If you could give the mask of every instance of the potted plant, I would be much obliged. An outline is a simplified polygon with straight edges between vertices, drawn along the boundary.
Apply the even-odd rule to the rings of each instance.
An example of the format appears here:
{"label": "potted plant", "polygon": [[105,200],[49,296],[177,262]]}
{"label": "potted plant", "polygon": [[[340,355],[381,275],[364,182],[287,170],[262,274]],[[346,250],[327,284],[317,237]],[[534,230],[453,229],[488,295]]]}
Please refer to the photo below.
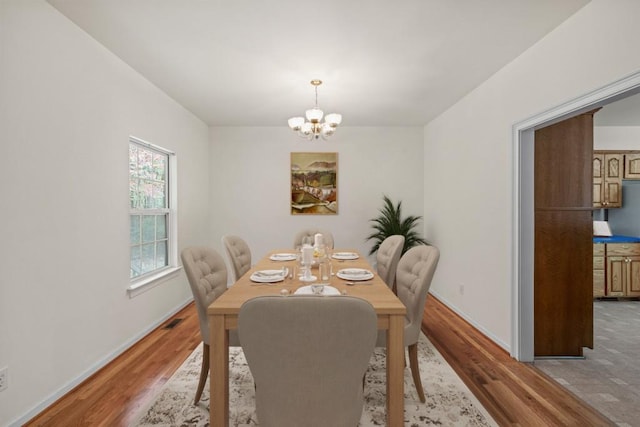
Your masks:
{"label": "potted plant", "polygon": [[410,215],[402,219],[401,208],[402,203],[400,200],[395,206],[388,196],[383,195],[383,207],[379,210],[380,214],[378,217],[368,220],[372,223],[372,227],[375,231],[366,238],[367,241],[372,240],[375,242],[368,255],[373,255],[378,249],[381,243],[388,237],[392,235],[401,235],[405,237],[405,241],[402,254],[412,247],[422,244],[428,244],[414,229],[418,221],[423,217]]}

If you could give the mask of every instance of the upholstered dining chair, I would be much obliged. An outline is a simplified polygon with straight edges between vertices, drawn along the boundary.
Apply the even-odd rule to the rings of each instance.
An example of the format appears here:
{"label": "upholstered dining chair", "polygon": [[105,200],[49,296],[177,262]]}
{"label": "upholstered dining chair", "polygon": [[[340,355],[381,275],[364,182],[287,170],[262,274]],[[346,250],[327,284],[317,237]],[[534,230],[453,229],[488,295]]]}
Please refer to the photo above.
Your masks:
{"label": "upholstered dining chair", "polygon": [[285,297],[277,296],[257,297],[244,303],[240,310],[238,320],[238,331],[243,350],[255,383],[256,393],[256,413],[260,427],[297,427],[303,425],[307,427],[354,427],[358,425],[364,405],[362,380],[375,346],[377,331],[377,316],[370,303],[359,298],[348,296],[294,296]]}
{"label": "upholstered dining chair", "polygon": [[[403,255],[398,263],[396,274],[396,280],[397,296],[407,308],[404,331],[404,344],[408,349],[410,367],[414,383],[421,402],[426,402],[421,382],[417,354],[417,345],[420,333],[426,300],[433,276],[435,272],[439,258],[439,249],[433,246],[421,245],[410,249]],[[386,346],[386,331],[379,331],[378,335],[377,346]]]}
{"label": "upholstered dining chair", "polygon": [[227,235],[222,238],[223,244],[225,247],[232,269],[234,282],[244,275],[251,267],[251,252],[247,243],[240,237],[231,235]]}
{"label": "upholstered dining chair", "polygon": [[[193,296],[199,320],[201,336],[203,343],[203,356],[199,382],[195,397],[194,404],[198,403],[202,394],[209,371],[209,356],[210,352],[209,341],[209,330],[207,314],[207,308],[210,304],[227,290],[227,269],[223,258],[216,250],[205,247],[187,247],[181,253],[181,258]],[[236,331],[229,330],[229,346],[240,346]]]}
{"label": "upholstered dining chair", "polygon": [[393,235],[386,238],[380,245],[377,251],[376,258],[377,265],[376,266],[378,274],[389,287],[395,291],[394,285],[397,266],[401,256],[405,240],[404,236],[400,235]]}
{"label": "upholstered dining chair", "polygon": [[334,247],[334,240],[333,235],[330,231],[314,228],[310,228],[299,231],[294,237],[293,247],[296,248],[302,245],[303,239],[308,236],[311,240],[313,242],[315,234],[319,233],[323,235],[323,241],[326,247],[333,249]]}

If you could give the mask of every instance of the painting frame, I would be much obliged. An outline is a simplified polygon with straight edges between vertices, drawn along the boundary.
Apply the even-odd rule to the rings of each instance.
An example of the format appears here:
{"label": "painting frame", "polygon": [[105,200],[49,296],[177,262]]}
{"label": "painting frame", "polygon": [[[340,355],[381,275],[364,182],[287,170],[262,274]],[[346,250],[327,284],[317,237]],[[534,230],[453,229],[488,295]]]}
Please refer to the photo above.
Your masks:
{"label": "painting frame", "polygon": [[290,209],[291,215],[338,215],[338,152],[291,152],[290,159]]}

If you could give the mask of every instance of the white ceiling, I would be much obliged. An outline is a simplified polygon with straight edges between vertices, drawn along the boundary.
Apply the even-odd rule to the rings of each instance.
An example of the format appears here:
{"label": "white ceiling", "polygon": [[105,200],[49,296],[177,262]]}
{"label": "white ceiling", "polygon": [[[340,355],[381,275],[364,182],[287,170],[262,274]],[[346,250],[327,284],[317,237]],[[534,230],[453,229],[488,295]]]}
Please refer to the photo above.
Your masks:
{"label": "white ceiling", "polygon": [[53,6],[133,68],[207,123],[216,126],[285,126],[287,119],[313,106],[314,93],[309,81],[317,77],[325,82],[319,89],[319,105],[325,112],[343,113],[343,126],[394,126],[426,124],[585,5],[589,0],[406,0],[396,2],[377,0],[328,0],[313,3],[302,0],[254,1],[242,0],[47,0]]}

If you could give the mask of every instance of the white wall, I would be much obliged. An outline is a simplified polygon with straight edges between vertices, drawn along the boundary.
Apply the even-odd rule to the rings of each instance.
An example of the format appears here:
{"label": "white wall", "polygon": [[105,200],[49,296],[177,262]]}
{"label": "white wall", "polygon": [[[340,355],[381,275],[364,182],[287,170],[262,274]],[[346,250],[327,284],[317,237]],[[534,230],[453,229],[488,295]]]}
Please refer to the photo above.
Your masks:
{"label": "white wall", "polygon": [[[245,238],[252,250],[253,259],[257,260],[274,248],[292,248],[294,233],[305,227],[315,226],[333,231],[336,248],[353,248],[367,254],[372,245],[364,239],[372,231],[368,220],[377,215],[382,203],[382,195],[386,194],[396,202],[402,200],[404,214],[422,215],[424,187],[422,127],[401,128],[341,127],[329,141],[308,141],[300,138],[285,126],[277,127],[211,128],[211,224],[215,247],[222,248],[221,237],[226,234],[235,234]],[[303,152],[326,151],[338,153],[338,215],[290,215],[290,152]]]}
{"label": "white wall", "polygon": [[[636,55],[640,34],[637,18],[640,14],[640,2],[633,0],[594,0],[543,39],[425,127],[425,182],[443,182],[447,185],[425,185],[425,206],[426,232],[441,249],[442,255],[432,290],[446,302],[506,349],[511,348],[511,317],[513,207],[518,202],[512,197],[514,177],[512,126],[516,123],[630,74],[640,68],[640,56]],[[464,295],[459,292],[460,284],[464,285]]]}
{"label": "white wall", "polygon": [[0,393],[0,425],[25,421],[68,386],[96,368],[191,298],[184,274],[130,300],[126,291],[129,284],[128,137],[133,135],[175,151],[179,162],[180,246],[205,242],[208,228],[208,127],[122,62],[42,0],[3,0],[0,4],[0,184],[3,203],[0,230],[0,367],[9,367],[9,389]]}
{"label": "white wall", "polygon": [[594,128],[594,149],[599,150],[640,150],[640,126],[598,126]]}

